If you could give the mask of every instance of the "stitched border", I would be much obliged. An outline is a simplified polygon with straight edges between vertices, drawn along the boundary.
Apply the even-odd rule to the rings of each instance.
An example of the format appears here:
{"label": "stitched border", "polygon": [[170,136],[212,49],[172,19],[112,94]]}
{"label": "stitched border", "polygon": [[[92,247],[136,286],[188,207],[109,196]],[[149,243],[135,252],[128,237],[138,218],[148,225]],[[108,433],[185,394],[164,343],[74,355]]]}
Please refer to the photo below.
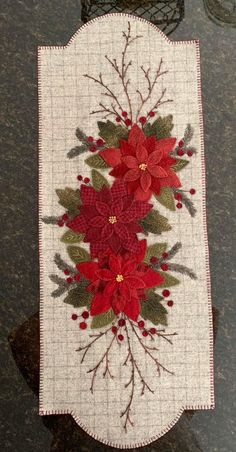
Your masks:
{"label": "stitched border", "polygon": [[[157,27],[145,19],[130,14],[122,13],[114,13],[95,18],[83,25],[75,32],[66,45],[54,46],[38,46],[37,63],[38,85],[38,197],[39,207],[38,212],[39,216],[38,220],[39,240],[39,270],[40,292],[40,310],[39,314],[40,320],[40,372],[39,395],[39,415],[43,416],[48,415],[71,414],[74,419],[83,430],[87,432],[90,436],[106,445],[122,449],[127,449],[145,446],[155,441],[161,437],[166,433],[176,424],[184,410],[195,410],[214,409],[215,405],[214,390],[214,369],[213,346],[213,331],[212,308],[211,287],[208,238],[207,223],[206,192],[206,176],[204,146],[204,131],[203,114],[201,74],[200,45],[199,40],[176,41],[172,41]],[[42,288],[42,271],[43,267],[42,254],[42,224],[41,220],[42,214],[42,127],[41,100],[41,69],[40,50],[47,49],[64,49],[70,46],[70,45],[84,28],[90,26],[93,22],[105,20],[113,16],[123,16],[143,22],[154,28],[168,43],[173,45],[184,44],[195,44],[197,56],[197,82],[199,113],[200,141],[202,176],[202,194],[203,219],[206,265],[207,288],[208,302],[210,365],[210,379],[211,401],[211,405],[183,406],[176,416],[159,434],[144,441],[133,444],[122,444],[110,442],[100,437],[89,429],[80,419],[73,410],[43,410],[43,371],[44,367],[43,348],[43,309],[42,301],[43,297]]]}

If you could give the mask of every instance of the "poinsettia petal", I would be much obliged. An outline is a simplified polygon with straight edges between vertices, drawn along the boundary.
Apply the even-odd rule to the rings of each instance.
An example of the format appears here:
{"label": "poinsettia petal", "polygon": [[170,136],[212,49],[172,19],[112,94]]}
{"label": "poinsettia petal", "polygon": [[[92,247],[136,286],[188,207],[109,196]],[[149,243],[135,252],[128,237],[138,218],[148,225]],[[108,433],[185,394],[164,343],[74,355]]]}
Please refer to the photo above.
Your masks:
{"label": "poinsettia petal", "polygon": [[151,188],[152,192],[156,193],[158,195],[160,194],[161,186],[161,185],[160,181],[165,179],[152,178],[152,183]]}
{"label": "poinsettia petal", "polygon": [[86,242],[95,242],[100,241],[101,233],[101,228],[91,227],[90,226],[86,233],[84,240]]}
{"label": "poinsettia petal", "polygon": [[141,310],[140,300],[137,298],[132,297],[129,302],[126,302],[125,306],[123,310],[123,311],[131,320],[135,321],[137,320]]}
{"label": "poinsettia petal", "polygon": [[81,191],[81,197],[83,204],[86,204],[90,206],[94,206],[95,203],[97,198],[97,193],[94,189],[93,187],[82,184],[80,189]]}
{"label": "poinsettia petal", "polygon": [[121,274],[121,266],[122,262],[121,260],[121,256],[117,256],[113,254],[112,253],[109,257],[109,265],[110,269],[115,275],[117,274]]}
{"label": "poinsettia petal", "polygon": [[114,280],[114,274],[108,269],[100,269],[96,271],[96,274],[99,279],[106,281]]}
{"label": "poinsettia petal", "polygon": [[130,300],[131,296],[130,288],[128,284],[124,281],[120,283],[118,283],[118,287],[120,295],[124,297],[126,301],[127,300]]}
{"label": "poinsettia petal", "polygon": [[137,263],[139,263],[143,261],[146,254],[147,247],[147,243],[146,239],[142,239],[144,240],[139,241],[139,251],[136,255],[135,258]]}
{"label": "poinsettia petal", "polygon": [[126,182],[133,181],[134,181],[140,178],[140,172],[139,168],[132,169],[126,172],[125,176],[124,174],[124,179]]}
{"label": "poinsettia petal", "polygon": [[111,211],[112,209],[112,215],[118,216],[122,212],[123,206],[123,202],[122,198],[117,198],[113,203],[112,207]]}
{"label": "poinsettia petal", "polygon": [[135,156],[136,155],[135,151],[135,147],[128,142],[124,140],[120,140],[120,144],[121,154],[123,156],[127,155],[131,155]]}
{"label": "poinsettia petal", "polygon": [[103,185],[102,189],[97,193],[97,200],[104,203],[108,205],[110,205],[112,201],[112,197],[110,188],[107,188],[109,187]]}
{"label": "poinsettia petal", "polygon": [[103,294],[99,293],[97,293],[92,300],[91,309],[91,311],[90,312],[92,316],[98,315],[107,312],[111,307],[111,300],[109,297],[105,297]]}
{"label": "poinsettia petal", "polygon": [[145,288],[146,286],[145,282],[142,279],[132,275],[127,275],[125,279],[130,287],[133,289],[138,289]]}
{"label": "poinsettia petal", "polygon": [[110,206],[105,203],[98,201],[97,201],[95,205],[96,208],[99,213],[103,216],[107,218],[111,215],[111,211]]}
{"label": "poinsettia petal", "polygon": [[94,227],[100,228],[106,225],[104,224],[107,224],[107,221],[105,217],[103,216],[97,215],[89,221],[90,225]]}
{"label": "poinsettia petal", "polygon": [[94,262],[83,262],[76,265],[80,273],[85,276],[85,278],[89,280],[89,281],[93,281],[97,279],[96,273],[99,268],[99,267],[98,263]]}
{"label": "poinsettia petal", "polygon": [[149,288],[161,285],[164,281],[164,277],[159,273],[150,268],[144,273],[143,274],[142,279],[144,282],[147,288]]}
{"label": "poinsettia petal", "polygon": [[96,242],[90,243],[90,249],[91,257],[94,258],[98,257],[99,256],[104,253],[107,254],[108,250],[108,244],[105,242],[103,242],[99,241],[101,242]]}
{"label": "poinsettia petal", "polygon": [[135,149],[138,143],[142,143],[141,144],[145,141],[145,137],[144,133],[140,127],[136,124],[134,124],[129,134],[128,143],[132,145]]}
{"label": "poinsettia petal", "polygon": [[167,172],[162,167],[157,165],[152,165],[154,166],[148,166],[148,170],[151,174],[153,176],[157,178],[164,178],[168,176]]}
{"label": "poinsettia petal", "polygon": [[136,268],[137,267],[137,263],[133,260],[128,260],[122,267],[121,273],[124,275],[128,275],[133,272]]}
{"label": "poinsettia petal", "polygon": [[161,150],[166,157],[171,151],[172,151],[174,147],[176,142],[176,138],[172,137],[168,138],[164,138],[156,141],[156,143],[155,147],[156,151],[160,151]]}
{"label": "poinsettia petal", "polygon": [[106,286],[103,292],[105,298],[106,296],[111,297],[116,291],[118,283],[117,283],[115,279],[113,281],[109,281]]}
{"label": "poinsettia petal", "polygon": [[148,171],[142,171],[140,179],[140,183],[141,187],[145,193],[146,192],[149,190],[149,189],[151,185],[152,180],[151,176]]}
{"label": "poinsettia petal", "polygon": [[121,163],[121,153],[120,149],[112,148],[107,149],[101,150],[99,154],[105,161],[109,166],[114,167]]}
{"label": "poinsettia petal", "polygon": [[138,166],[138,161],[136,157],[128,155],[129,156],[126,156],[122,157],[122,161],[127,167],[131,169],[139,167]]}
{"label": "poinsettia petal", "polygon": [[138,144],[136,148],[136,156],[139,163],[146,163],[146,162],[148,158],[148,153],[146,149],[142,144]]}
{"label": "poinsettia petal", "polygon": [[139,186],[138,186],[135,191],[134,194],[136,198],[137,199],[143,201],[148,201],[150,198],[152,194],[152,192],[149,188],[146,192]]}
{"label": "poinsettia petal", "polygon": [[132,223],[127,223],[127,225],[126,225],[129,231],[129,232],[134,233],[138,233],[143,232],[143,228],[140,224],[135,222],[130,222]]}
{"label": "poinsettia petal", "polygon": [[122,163],[113,168],[111,172],[109,174],[114,177],[117,178],[123,177],[125,175],[127,171],[127,166]]}
{"label": "poinsettia petal", "polygon": [[127,250],[134,254],[137,254],[139,251],[139,242],[135,234],[132,234],[131,239],[123,242],[123,247]]}
{"label": "poinsettia petal", "polygon": [[168,171],[168,177],[161,179],[160,180],[161,187],[168,187],[166,186],[173,187],[177,187],[175,188],[181,187],[181,183],[178,177],[174,171]]}
{"label": "poinsettia petal", "polygon": [[122,180],[115,180],[110,190],[112,195],[113,199],[118,198],[122,198],[126,196],[128,192],[127,189],[127,187],[124,181]]}
{"label": "poinsettia petal", "polygon": [[121,311],[122,313],[126,302],[124,298],[119,295],[114,295],[112,298],[112,307],[115,314],[118,315]]}
{"label": "poinsettia petal", "polygon": [[108,239],[108,243],[110,248],[113,253],[118,254],[119,250],[120,252],[121,245],[121,241],[118,235],[114,231],[113,235]]}
{"label": "poinsettia petal", "polygon": [[155,147],[156,141],[157,141],[155,136],[150,136],[152,137],[149,137],[145,140],[143,144],[147,150],[148,154],[150,154],[155,151]]}
{"label": "poinsettia petal", "polygon": [[126,240],[124,239],[129,239],[129,232],[127,228],[123,223],[119,222],[118,222],[114,224],[114,229],[116,233],[120,238],[121,239]]}
{"label": "poinsettia petal", "polygon": [[134,211],[135,213],[135,218],[140,219],[144,217],[149,213],[153,206],[153,205],[146,202],[135,200],[135,201],[132,205],[130,210]]}
{"label": "poinsettia petal", "polygon": [[108,222],[103,228],[101,234],[101,239],[103,240],[107,240],[112,236],[114,229],[112,224]]}
{"label": "poinsettia petal", "polygon": [[67,226],[71,229],[76,232],[81,232],[83,233],[87,231],[88,227],[88,225],[86,219],[83,215],[79,215],[74,218],[74,219],[67,222]]}
{"label": "poinsettia petal", "polygon": [[151,165],[155,165],[159,163],[163,156],[163,154],[162,150],[158,150],[160,151],[155,151],[151,153],[148,157],[147,162],[147,164],[153,166]]}

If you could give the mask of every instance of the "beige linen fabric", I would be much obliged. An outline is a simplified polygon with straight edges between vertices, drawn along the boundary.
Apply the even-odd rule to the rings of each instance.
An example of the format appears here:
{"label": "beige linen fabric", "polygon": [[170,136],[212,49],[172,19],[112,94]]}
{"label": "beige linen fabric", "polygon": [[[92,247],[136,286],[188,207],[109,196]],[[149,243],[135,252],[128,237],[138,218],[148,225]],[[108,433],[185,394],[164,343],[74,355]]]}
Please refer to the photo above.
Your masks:
{"label": "beige linen fabric", "polygon": [[172,346],[164,341],[158,341],[160,362],[173,371],[174,376],[163,372],[159,378],[154,367],[131,337],[139,364],[155,390],[154,394],[147,392],[141,397],[137,386],[132,409],[133,426],[125,433],[120,413],[125,406],[130,392],[123,387],[130,377],[130,370],[122,365],[127,353],[125,342],[120,348],[116,343],[111,353],[111,367],[115,378],[111,380],[103,379],[101,371],[96,381],[93,395],[89,390],[91,377],[86,371],[96,364],[106,345],[106,339],[100,341],[89,353],[85,363],[80,364],[81,356],[75,349],[88,342],[91,330],[81,331],[76,322],[71,321],[72,307],[63,303],[63,296],[54,300],[50,294],[56,288],[49,278],[49,274],[58,272],[53,260],[56,252],[60,253],[63,259],[69,261],[65,245],[59,241],[62,230],[54,226],[40,223],[40,251],[41,297],[40,305],[41,331],[40,414],[72,413],[77,422],[92,436],[107,444],[123,448],[144,445],[161,436],[172,427],[184,409],[214,408],[212,349],[212,326],[205,209],[205,177],[201,103],[198,42],[171,42],[156,28],[144,20],[122,14],[105,16],[94,20],[81,28],[65,47],[39,47],[40,170],[40,216],[62,214],[64,209],[59,206],[55,190],[66,186],[77,187],[76,175],[81,174],[90,177],[90,168],[83,163],[88,153],[69,161],[66,155],[68,150],[79,143],[74,134],[78,126],[88,135],[98,136],[97,121],[103,119],[97,115],[90,115],[101,99],[101,87],[84,77],[85,72],[96,77],[101,71],[105,80],[125,103],[120,83],[106,60],[105,55],[119,59],[123,48],[122,31],[126,31],[130,20],[132,35],[139,34],[143,36],[131,45],[128,55],[132,59],[130,91],[134,109],[138,98],[135,90],[147,88],[140,66],[150,67],[154,73],[162,57],[168,73],[157,83],[156,96],[166,87],[168,97],[174,100],[160,108],[160,115],[172,114],[174,119],[173,135],[180,139],[183,135],[188,122],[194,127],[193,144],[199,151],[180,175],[184,189],[196,188],[195,203],[198,215],[192,219],[186,209],[172,213],[158,204],[159,211],[169,219],[172,230],[157,237],[150,234],[148,243],[167,241],[170,247],[180,240],[182,248],[174,261],[188,266],[196,272],[198,279],[192,280],[180,274],[181,284],[171,289],[175,304],[168,314],[168,332],[177,332]]}

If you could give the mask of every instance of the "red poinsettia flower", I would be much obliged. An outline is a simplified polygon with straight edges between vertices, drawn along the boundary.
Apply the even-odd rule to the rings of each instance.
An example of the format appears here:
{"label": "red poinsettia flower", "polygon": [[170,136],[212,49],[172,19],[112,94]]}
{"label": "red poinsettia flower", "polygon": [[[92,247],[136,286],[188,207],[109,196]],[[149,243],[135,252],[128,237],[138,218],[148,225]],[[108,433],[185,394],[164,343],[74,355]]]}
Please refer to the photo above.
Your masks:
{"label": "red poinsettia flower", "polygon": [[127,184],[130,193],[134,193],[136,199],[146,201],[151,197],[152,193],[160,194],[162,187],[181,187],[180,181],[172,167],[177,161],[169,155],[175,146],[176,138],[166,138],[158,140],[155,136],[147,137],[139,126],[135,124],[132,128],[129,134],[128,141],[120,140],[120,149],[111,148],[103,150],[99,153],[107,164],[114,168],[109,174],[115,177],[123,179]]}
{"label": "red poinsettia flower", "polygon": [[81,199],[83,204],[80,208],[80,214],[73,219],[67,222],[67,226],[76,232],[85,233],[85,242],[90,242],[91,257],[97,257],[102,253],[112,251],[115,253],[120,253],[127,250],[133,253],[139,252],[140,244],[137,237],[137,233],[144,231],[138,221],[147,215],[152,206],[146,202],[136,200],[133,195],[128,194],[127,186],[122,180],[116,180],[111,188],[103,187],[99,193],[92,187],[81,185]]}
{"label": "red poinsettia flower", "polygon": [[100,262],[86,262],[77,264],[78,270],[91,282],[87,290],[95,294],[92,300],[91,311],[92,316],[104,313],[112,308],[116,315],[123,311],[132,320],[136,321],[141,311],[141,300],[145,300],[145,290],[159,285],[164,282],[164,277],[146,264],[142,263],[146,250],[146,240],[141,240],[141,252],[135,256],[128,253],[121,255],[116,255],[112,253],[107,257],[106,262],[103,258]]}

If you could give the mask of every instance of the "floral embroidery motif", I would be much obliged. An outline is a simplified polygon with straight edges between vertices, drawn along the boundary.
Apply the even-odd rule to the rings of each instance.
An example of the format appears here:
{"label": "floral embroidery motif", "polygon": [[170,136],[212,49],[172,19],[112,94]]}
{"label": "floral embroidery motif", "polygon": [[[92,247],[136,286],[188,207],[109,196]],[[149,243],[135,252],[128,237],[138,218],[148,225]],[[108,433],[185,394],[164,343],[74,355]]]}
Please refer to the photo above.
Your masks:
{"label": "floral embroidery motif", "polygon": [[[67,228],[60,240],[67,245],[67,253],[74,265],[66,263],[57,252],[54,259],[57,269],[63,272],[64,277],[53,274],[49,277],[58,287],[51,293],[54,298],[66,295],[63,301],[73,307],[72,321],[79,321],[79,329],[87,331],[88,325],[95,333],[89,335],[88,343],[76,350],[82,352],[81,365],[85,360],[88,353],[102,338],[107,337],[107,345],[96,365],[88,370],[91,375],[91,393],[95,391],[95,382],[100,370],[106,378],[113,378],[111,350],[117,344],[126,347],[127,354],[123,365],[130,367],[130,377],[125,386],[130,392],[126,406],[121,413],[125,430],[133,424],[132,405],[139,385],[143,395],[145,391],[154,392],[135,356],[138,350],[154,365],[158,375],[162,372],[173,373],[158,360],[158,346],[150,345],[149,341],[165,341],[167,346],[172,345],[172,339],[177,333],[168,333],[165,329],[168,323],[168,313],[174,304],[170,290],[181,282],[172,273],[177,272],[196,280],[195,273],[183,265],[171,262],[182,246],[178,241],[171,249],[167,243],[158,241],[148,246],[148,234],[160,235],[172,228],[167,219],[150,203],[155,200],[162,206],[173,211],[186,207],[192,217],[197,211],[183,187],[178,173],[190,163],[183,156],[192,157],[197,150],[189,145],[193,135],[193,128],[188,123],[183,137],[179,141],[171,135],[173,120],[172,116],[160,117],[159,112],[160,106],[173,100],[165,99],[166,88],[154,99],[154,92],[159,78],[167,73],[161,60],[153,79],[151,75],[151,68],[140,67],[147,83],[147,93],[136,90],[139,102],[135,113],[129,93],[130,80],[128,73],[133,61],[126,60],[129,46],[142,36],[132,36],[129,21],[127,32],[123,32],[124,46],[120,63],[115,59],[105,58],[121,81],[127,103],[124,109],[118,97],[105,82],[102,73],[96,78],[85,73],[85,77],[102,86],[102,96],[111,101],[111,106],[101,101],[97,110],[90,113],[103,115],[103,120],[98,122],[99,138],[88,136],[77,127],[76,135],[81,144],[68,152],[68,158],[73,158],[87,152],[93,153],[85,161],[91,169],[91,178],[78,175],[79,188],[56,189],[60,204],[65,210],[60,217],[44,217],[43,222]],[[114,179],[111,185],[105,176],[107,170]],[[148,102],[153,104],[144,115],[144,110]],[[190,188],[188,193],[193,196],[197,190]],[[87,244],[87,249],[81,243]]]}

